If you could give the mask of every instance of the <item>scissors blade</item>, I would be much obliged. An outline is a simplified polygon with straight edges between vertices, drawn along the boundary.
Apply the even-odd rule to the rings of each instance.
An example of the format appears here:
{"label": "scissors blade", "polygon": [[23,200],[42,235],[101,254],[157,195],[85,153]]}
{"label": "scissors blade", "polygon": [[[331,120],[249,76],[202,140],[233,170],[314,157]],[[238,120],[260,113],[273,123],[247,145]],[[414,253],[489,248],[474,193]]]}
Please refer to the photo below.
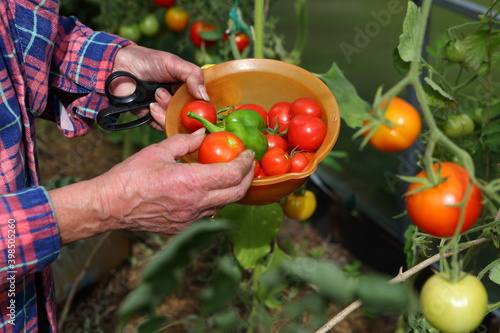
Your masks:
{"label": "scissors blade", "polygon": [[117,131],[131,129],[144,124],[148,122],[153,119],[150,112],[143,116],[133,121],[121,124],[117,124],[120,114],[142,108],[148,107],[152,100],[149,101],[137,102],[122,105],[114,106],[109,107],[100,111],[97,116],[97,121],[100,126],[104,129],[110,131]]}

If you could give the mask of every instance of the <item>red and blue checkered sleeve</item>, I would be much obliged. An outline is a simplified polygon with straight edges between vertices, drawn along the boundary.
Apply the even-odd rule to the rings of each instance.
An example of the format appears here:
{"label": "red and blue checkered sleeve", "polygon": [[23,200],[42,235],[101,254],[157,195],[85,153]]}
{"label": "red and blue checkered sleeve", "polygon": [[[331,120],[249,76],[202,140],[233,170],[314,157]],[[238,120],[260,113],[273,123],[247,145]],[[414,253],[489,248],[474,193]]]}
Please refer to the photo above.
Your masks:
{"label": "red and blue checkered sleeve", "polygon": [[49,84],[55,93],[49,103],[54,111],[57,124],[64,134],[71,137],[85,134],[95,119],[98,111],[110,105],[104,94],[105,80],[111,72],[116,54],[122,47],[134,43],[118,36],[102,32],[94,31],[83,24],[74,17],[59,17],[59,29],[54,42],[55,44],[49,80]]}
{"label": "red and blue checkered sleeve", "polygon": [[0,280],[2,284],[6,282],[7,274],[13,274],[20,276],[41,271],[58,257],[60,249],[60,240],[55,219],[47,191],[42,187],[32,187],[10,194],[0,195],[0,222],[2,226],[0,230],[0,264]]}

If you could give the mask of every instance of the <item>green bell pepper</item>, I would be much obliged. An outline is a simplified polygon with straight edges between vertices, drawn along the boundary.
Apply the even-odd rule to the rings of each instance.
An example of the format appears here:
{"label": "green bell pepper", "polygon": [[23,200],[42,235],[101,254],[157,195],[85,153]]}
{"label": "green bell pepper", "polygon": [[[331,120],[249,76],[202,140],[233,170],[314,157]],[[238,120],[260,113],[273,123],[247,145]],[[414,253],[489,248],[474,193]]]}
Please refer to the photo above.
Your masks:
{"label": "green bell pepper", "polygon": [[268,142],[264,133],[266,125],[260,114],[252,110],[242,109],[230,113],[224,117],[223,121],[219,124],[213,124],[208,120],[193,112],[188,112],[187,116],[197,120],[210,132],[227,131],[234,134],[240,138],[247,149],[252,149],[255,153],[255,157],[259,162],[268,148]]}

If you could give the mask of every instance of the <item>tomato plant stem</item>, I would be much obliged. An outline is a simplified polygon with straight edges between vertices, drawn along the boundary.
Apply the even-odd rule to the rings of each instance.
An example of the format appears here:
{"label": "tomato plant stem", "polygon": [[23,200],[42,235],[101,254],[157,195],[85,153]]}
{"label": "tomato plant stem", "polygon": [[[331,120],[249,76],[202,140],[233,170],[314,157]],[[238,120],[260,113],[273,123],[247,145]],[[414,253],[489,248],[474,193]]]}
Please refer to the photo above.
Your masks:
{"label": "tomato plant stem", "polygon": [[264,58],[263,50],[263,46],[264,14],[264,0],[255,0],[254,19],[254,31],[255,35],[254,42],[254,58]]}

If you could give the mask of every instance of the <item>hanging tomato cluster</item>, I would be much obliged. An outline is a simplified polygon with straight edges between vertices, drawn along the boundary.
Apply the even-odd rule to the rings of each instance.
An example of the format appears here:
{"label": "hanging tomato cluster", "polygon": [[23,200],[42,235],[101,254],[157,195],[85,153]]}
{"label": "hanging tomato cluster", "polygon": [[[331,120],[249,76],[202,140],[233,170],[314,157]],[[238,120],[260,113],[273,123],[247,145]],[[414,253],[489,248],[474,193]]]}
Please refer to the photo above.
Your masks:
{"label": "hanging tomato cluster", "polygon": [[212,163],[227,162],[235,158],[241,152],[246,149],[252,149],[255,153],[255,178],[261,178],[293,172],[301,172],[306,169],[314,155],[315,151],[321,146],[326,136],[326,125],[322,119],[322,111],[320,106],[315,100],[304,97],[291,102],[282,101],[274,104],[268,111],[258,104],[245,103],[237,107],[232,106],[218,111],[208,102],[198,100],[187,104],[181,112],[181,122],[186,129],[193,131],[205,126],[209,133],[202,144],[198,152],[198,158],[201,163]]}

